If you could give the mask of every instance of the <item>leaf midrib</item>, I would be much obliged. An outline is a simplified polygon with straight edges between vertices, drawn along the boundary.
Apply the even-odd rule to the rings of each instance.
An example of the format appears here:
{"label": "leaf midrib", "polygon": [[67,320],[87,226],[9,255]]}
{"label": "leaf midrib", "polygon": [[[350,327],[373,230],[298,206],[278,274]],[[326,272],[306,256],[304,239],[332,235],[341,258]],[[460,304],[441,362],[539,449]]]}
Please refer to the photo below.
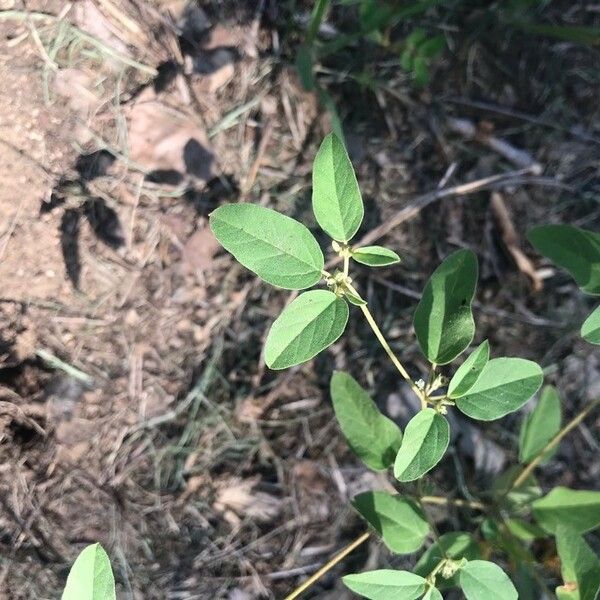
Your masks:
{"label": "leaf midrib", "polygon": [[265,245],[278,251],[279,255],[290,256],[297,260],[299,262],[312,268],[311,271],[320,271],[320,267],[313,263],[308,262],[296,254],[286,249],[284,249],[273,243],[257,236],[243,227],[230,222],[220,216],[220,220],[228,226],[236,230],[244,233],[248,237],[253,239],[247,240],[241,240],[236,244],[238,247],[243,244],[249,244],[254,243],[257,241]]}

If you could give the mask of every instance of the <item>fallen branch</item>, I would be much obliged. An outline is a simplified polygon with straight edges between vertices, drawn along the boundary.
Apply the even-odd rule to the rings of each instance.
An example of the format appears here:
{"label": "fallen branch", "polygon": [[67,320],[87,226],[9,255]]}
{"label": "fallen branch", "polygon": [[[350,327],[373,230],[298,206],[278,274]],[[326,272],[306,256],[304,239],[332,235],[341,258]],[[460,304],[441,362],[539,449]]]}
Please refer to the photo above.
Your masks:
{"label": "fallen branch", "polygon": [[467,119],[449,118],[448,123],[449,128],[454,132],[464,136],[467,140],[474,140],[490,148],[505,158],[519,168],[529,168],[531,173],[539,176],[542,172],[542,165],[534,160],[532,156],[526,151],[516,148],[506,141],[489,134],[485,129]]}

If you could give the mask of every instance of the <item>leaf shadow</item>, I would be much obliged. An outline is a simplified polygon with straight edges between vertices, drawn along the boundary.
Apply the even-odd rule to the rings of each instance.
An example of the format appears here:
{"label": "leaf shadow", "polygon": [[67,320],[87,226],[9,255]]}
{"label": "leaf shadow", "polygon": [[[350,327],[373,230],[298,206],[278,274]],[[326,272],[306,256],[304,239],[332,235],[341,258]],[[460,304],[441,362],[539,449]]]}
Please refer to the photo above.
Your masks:
{"label": "leaf shadow", "polygon": [[79,251],[79,245],[81,214],[79,210],[74,208],[69,208],[64,211],[62,216],[59,228],[60,234],[60,243],[63,259],[68,277],[76,290],[79,290],[81,269],[81,263]]}

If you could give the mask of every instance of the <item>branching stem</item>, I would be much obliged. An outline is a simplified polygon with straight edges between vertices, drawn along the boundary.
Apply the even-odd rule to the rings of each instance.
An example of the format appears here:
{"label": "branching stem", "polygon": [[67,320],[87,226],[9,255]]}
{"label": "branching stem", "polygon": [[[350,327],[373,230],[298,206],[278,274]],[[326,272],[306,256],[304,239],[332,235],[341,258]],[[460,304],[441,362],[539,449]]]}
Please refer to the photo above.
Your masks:
{"label": "branching stem", "polygon": [[[371,531],[366,531],[337,554],[317,571],[301,585],[294,590],[290,595],[286,596],[284,600],[293,600],[299,597],[303,592],[307,590],[322,577],[370,537]],[[472,502],[435,496],[424,496],[418,499],[425,504],[445,504],[463,507],[468,507],[480,510],[486,510],[485,505],[479,502]]]}
{"label": "branching stem", "polygon": [[535,456],[528,465],[526,465],[506,492],[506,495],[511,490],[520,486],[524,483],[543,459],[547,452],[551,450],[557,446],[567,434],[579,425],[596,407],[600,406],[600,397],[586,406],[546,444]]}

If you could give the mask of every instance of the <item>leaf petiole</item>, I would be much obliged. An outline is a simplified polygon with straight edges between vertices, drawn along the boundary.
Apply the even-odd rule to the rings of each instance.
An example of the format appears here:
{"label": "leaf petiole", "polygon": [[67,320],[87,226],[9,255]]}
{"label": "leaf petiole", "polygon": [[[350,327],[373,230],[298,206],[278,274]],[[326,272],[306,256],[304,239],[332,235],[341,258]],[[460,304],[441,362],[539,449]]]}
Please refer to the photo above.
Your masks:
{"label": "leaf petiole", "polygon": [[[359,306],[371,328],[390,359],[394,365],[419,399],[421,403],[421,408],[423,409],[427,407],[427,402],[424,394],[412,379],[400,361],[394,353],[381,331],[367,305],[366,304]],[[347,284],[349,290],[353,293],[358,294],[351,284]]]}

